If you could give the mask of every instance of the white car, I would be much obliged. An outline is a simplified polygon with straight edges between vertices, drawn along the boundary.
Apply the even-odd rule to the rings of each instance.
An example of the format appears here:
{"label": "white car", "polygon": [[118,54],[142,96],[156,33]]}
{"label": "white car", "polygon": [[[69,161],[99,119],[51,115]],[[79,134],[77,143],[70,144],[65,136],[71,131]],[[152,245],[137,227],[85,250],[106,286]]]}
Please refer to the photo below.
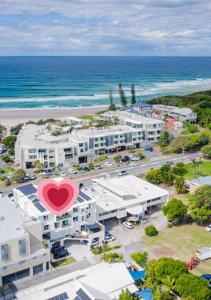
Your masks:
{"label": "white car", "polygon": [[211,224],[206,227],[205,228],[206,231],[211,232]]}
{"label": "white car", "polygon": [[103,164],[106,166],[112,166],[112,162],[108,161]]}
{"label": "white car", "polygon": [[137,161],[141,160],[137,157],[135,156],[131,158],[131,161]]}
{"label": "white car", "polygon": [[65,172],[61,172],[60,175],[60,176],[65,177],[67,174]]}
{"label": "white car", "polygon": [[132,167],[134,166],[137,166],[138,164],[136,162],[132,162],[128,165]]}
{"label": "white car", "polygon": [[76,169],[68,169],[68,173],[73,174],[77,174],[78,173]]}
{"label": "white car", "polygon": [[118,176],[123,176],[128,174],[128,171],[126,170],[121,170],[118,174],[120,175]]}
{"label": "white car", "polygon": [[129,229],[133,229],[134,227],[132,223],[127,221],[122,224]]}

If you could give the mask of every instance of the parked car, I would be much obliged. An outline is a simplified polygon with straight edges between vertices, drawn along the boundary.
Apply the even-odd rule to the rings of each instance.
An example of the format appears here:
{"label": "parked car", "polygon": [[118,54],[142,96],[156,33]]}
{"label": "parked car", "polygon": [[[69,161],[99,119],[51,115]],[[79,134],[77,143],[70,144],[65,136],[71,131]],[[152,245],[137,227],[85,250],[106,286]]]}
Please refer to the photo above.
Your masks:
{"label": "parked car", "polygon": [[137,166],[138,164],[137,163],[133,161],[134,162],[132,162],[128,165],[132,167],[134,166]]}
{"label": "parked car", "polygon": [[31,180],[35,180],[37,178],[36,175],[32,174],[27,174],[27,176],[29,176]]}
{"label": "parked car", "polygon": [[65,172],[61,172],[60,175],[60,176],[65,177],[67,174]]}
{"label": "parked car", "polygon": [[63,258],[69,255],[69,253],[67,249],[65,248],[63,249],[58,249],[58,250],[54,252],[53,257],[54,255],[54,259],[58,259]]}
{"label": "parked car", "polygon": [[51,251],[52,254],[56,253],[57,251],[67,249],[63,246],[56,246],[52,248]]}
{"label": "parked car", "polygon": [[91,170],[87,167],[85,167],[84,166],[83,171],[87,172]]}
{"label": "parked car", "polygon": [[108,161],[103,164],[106,166],[112,166],[112,162]]}
{"label": "parked car", "polygon": [[104,167],[100,164],[97,164],[93,167],[96,169],[102,169]]}
{"label": "parked car", "polygon": [[128,173],[128,171],[126,170],[122,170],[118,173],[120,177],[121,176],[129,174]]}
{"label": "parked car", "polygon": [[73,174],[77,174],[78,173],[76,169],[68,169],[68,173]]}
{"label": "parked car", "polygon": [[206,231],[211,232],[211,224],[206,227],[205,228]]}
{"label": "parked car", "polygon": [[111,242],[115,240],[117,239],[112,235],[109,233],[106,234],[105,232],[104,243],[106,243]]}
{"label": "parked car", "polygon": [[123,225],[129,229],[133,229],[134,227],[132,223],[128,221],[124,222]]}
{"label": "parked car", "polygon": [[131,161],[139,161],[140,160],[139,157],[135,156],[133,156],[132,158],[131,156]]}
{"label": "parked car", "polygon": [[144,149],[144,151],[148,151],[153,152],[153,147],[151,146],[146,146]]}
{"label": "parked car", "polygon": [[130,161],[130,157],[128,156],[124,156],[121,160],[122,162],[126,162]]}
{"label": "parked car", "polygon": [[91,247],[95,247],[99,245],[99,238],[94,238],[91,243]]}

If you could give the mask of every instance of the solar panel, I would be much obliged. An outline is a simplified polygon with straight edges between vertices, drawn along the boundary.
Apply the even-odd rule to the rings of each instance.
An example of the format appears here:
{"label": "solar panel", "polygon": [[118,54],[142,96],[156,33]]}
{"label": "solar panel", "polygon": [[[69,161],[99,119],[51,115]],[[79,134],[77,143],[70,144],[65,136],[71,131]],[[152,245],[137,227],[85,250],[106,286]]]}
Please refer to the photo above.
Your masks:
{"label": "solar panel", "polygon": [[28,195],[28,199],[33,200],[33,199],[37,197],[35,196],[37,195],[33,194],[29,196]]}
{"label": "solar panel", "polygon": [[47,210],[37,201],[38,202],[34,203],[34,206],[41,212],[43,212]]}
{"label": "solar panel", "polygon": [[82,300],[77,296],[73,299],[76,300]]}
{"label": "solar panel", "polygon": [[34,204],[38,202],[39,201],[36,197],[33,201],[32,199],[32,203],[34,203]]}
{"label": "solar panel", "polygon": [[61,294],[60,294],[53,297],[46,299],[49,300],[64,300],[69,299],[69,298],[66,292]]}
{"label": "solar panel", "polygon": [[86,200],[90,200],[91,198],[86,194],[81,191],[79,192],[79,196],[80,196]]}
{"label": "solar panel", "polygon": [[31,184],[27,184],[29,185],[22,186],[17,188],[17,190],[20,190],[23,194],[27,196],[37,192],[36,188]]}
{"label": "solar panel", "polygon": [[76,293],[79,297],[81,300],[93,300],[84,292],[85,291],[80,288]]}
{"label": "solar panel", "polygon": [[80,203],[86,201],[84,199],[79,196],[77,199],[78,203],[79,201]]}

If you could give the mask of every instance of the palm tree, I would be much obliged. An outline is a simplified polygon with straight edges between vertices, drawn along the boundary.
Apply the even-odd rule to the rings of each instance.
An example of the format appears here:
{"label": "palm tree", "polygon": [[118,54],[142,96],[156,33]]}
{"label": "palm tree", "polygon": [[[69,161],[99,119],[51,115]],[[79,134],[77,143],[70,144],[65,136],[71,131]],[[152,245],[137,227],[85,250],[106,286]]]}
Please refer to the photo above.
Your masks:
{"label": "palm tree", "polygon": [[172,291],[173,287],[174,289],[175,282],[175,278],[171,278],[168,274],[162,281],[165,287],[168,292]]}

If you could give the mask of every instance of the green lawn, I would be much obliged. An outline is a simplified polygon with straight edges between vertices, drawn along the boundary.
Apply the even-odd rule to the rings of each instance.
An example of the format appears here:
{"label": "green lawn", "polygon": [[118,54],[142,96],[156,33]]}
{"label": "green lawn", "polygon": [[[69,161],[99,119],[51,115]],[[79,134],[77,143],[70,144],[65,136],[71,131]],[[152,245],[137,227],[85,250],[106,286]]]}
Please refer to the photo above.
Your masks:
{"label": "green lawn", "polygon": [[[207,246],[211,247],[211,232],[206,232],[204,228],[196,225],[185,225],[183,226],[168,228],[160,232],[157,236],[153,237],[146,237],[145,239],[146,243],[149,248],[149,253],[154,257],[170,256],[176,258],[183,260],[187,262],[195,253],[197,249],[202,247]],[[211,259],[199,264],[193,272],[199,274],[206,273],[210,273],[211,267]]]}
{"label": "green lawn", "polygon": [[211,175],[211,161],[202,161],[198,166],[194,166],[194,164],[190,164],[186,165],[186,169],[187,173],[185,174],[185,178],[188,179],[192,179],[200,177],[205,176]]}
{"label": "green lawn", "polygon": [[93,120],[97,117],[94,115],[82,115],[80,116],[79,117],[79,118],[85,121]]}

